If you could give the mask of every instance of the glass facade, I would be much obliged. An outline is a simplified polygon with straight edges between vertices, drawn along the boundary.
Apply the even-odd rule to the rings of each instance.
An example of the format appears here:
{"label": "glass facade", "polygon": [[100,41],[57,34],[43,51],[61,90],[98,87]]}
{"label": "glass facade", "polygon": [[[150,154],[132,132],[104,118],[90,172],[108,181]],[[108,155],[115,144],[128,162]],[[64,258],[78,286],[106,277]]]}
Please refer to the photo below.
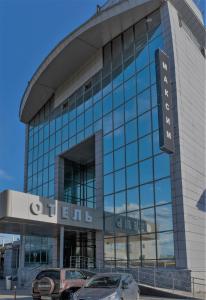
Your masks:
{"label": "glass facade", "polygon": [[[156,85],[155,60],[155,50],[163,47],[163,41],[159,11],[156,11],[146,19],[142,20],[114,39],[103,48],[103,69],[82,86],[61,105],[57,108],[53,108],[54,104],[52,99],[42,108],[29,125],[28,162],[28,192],[54,199],[54,171],[55,157],[61,153],[69,149],[101,129],[103,133],[103,172],[105,236],[104,251],[105,261],[118,265],[134,266],[155,264],[160,265],[166,261],[174,263],[174,252],[171,196],[170,159],[168,154],[162,152],[159,147],[158,115]],[[65,200],[84,205],[95,205],[94,194],[91,189],[91,201],[81,201],[81,182],[77,182],[76,190],[68,192],[70,183],[66,187],[64,196]]]}

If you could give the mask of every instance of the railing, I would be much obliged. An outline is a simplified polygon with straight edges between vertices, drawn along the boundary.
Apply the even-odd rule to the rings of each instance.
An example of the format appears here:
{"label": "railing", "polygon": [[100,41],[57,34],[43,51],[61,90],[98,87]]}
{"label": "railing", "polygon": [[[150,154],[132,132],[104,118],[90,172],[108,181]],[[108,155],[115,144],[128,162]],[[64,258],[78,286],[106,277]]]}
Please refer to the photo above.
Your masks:
{"label": "railing", "polygon": [[117,272],[119,271],[132,273],[137,282],[143,284],[151,286],[158,288],[166,289],[173,293],[178,291],[187,292],[196,297],[200,299],[205,299],[206,286],[205,279],[192,276],[191,272],[186,269],[175,269],[169,262],[164,264],[158,268],[154,265],[147,267],[138,267],[129,268],[125,265],[125,261],[119,261],[119,266],[114,266],[114,261],[110,260],[105,261],[101,260],[95,260],[91,258],[85,257],[72,256],[70,259],[70,266],[77,268],[84,268],[91,269],[97,272]]}

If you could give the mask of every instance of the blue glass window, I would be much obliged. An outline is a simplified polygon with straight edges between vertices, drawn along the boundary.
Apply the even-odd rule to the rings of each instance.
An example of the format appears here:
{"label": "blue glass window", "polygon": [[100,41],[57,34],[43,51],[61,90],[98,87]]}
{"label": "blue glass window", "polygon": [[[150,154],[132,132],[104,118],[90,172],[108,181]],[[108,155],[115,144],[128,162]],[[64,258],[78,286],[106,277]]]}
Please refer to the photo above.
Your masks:
{"label": "blue glass window", "polygon": [[115,191],[117,192],[125,189],[125,169],[121,169],[123,170],[117,171],[115,173]]}
{"label": "blue glass window", "polygon": [[171,202],[171,186],[170,179],[169,178],[165,179],[159,180],[155,182],[155,199],[156,205]]}
{"label": "blue glass window", "polygon": [[157,231],[168,231],[173,229],[173,223],[172,219],[173,217],[172,210],[172,206],[169,204],[165,205],[157,206],[156,209],[156,215]]}
{"label": "blue glass window", "polygon": [[112,130],[113,126],[112,117],[112,113],[108,113],[110,114],[105,115],[103,119],[103,127],[104,133],[106,133]]}
{"label": "blue glass window", "polygon": [[120,105],[124,102],[124,96],[123,85],[120,86],[116,89],[113,91],[113,104],[114,108],[118,107]]}
{"label": "blue glass window", "polygon": [[135,142],[128,144],[126,147],[126,164],[129,165],[134,163],[137,162],[138,158],[138,147],[137,142]]}
{"label": "blue glass window", "polygon": [[136,68],[138,71],[142,69],[147,65],[149,64],[149,59],[148,46],[146,45],[143,47],[138,47],[136,50]]}
{"label": "blue glass window", "polygon": [[137,188],[131,188],[133,189],[128,189],[127,192],[127,210],[130,211],[134,210],[139,209],[139,189]]}
{"label": "blue glass window", "polygon": [[112,95],[110,92],[110,94],[103,98],[103,115],[107,114],[108,113],[112,110]]}
{"label": "blue glass window", "polygon": [[150,97],[150,90],[148,89],[143,92],[139,94],[138,94],[137,98],[138,104],[138,113],[139,115],[142,114],[147,111],[151,108]]}
{"label": "blue glass window", "polygon": [[119,67],[113,71],[113,88],[115,88],[121,84],[122,84],[123,80],[123,77],[122,66]]}
{"label": "blue glass window", "polygon": [[133,187],[138,185],[139,181],[138,180],[138,166],[136,163],[135,165],[128,167],[127,168],[127,188]]}
{"label": "blue glass window", "polygon": [[136,97],[132,99],[127,102],[126,101],[125,108],[125,120],[126,122],[134,118],[134,116],[135,118],[137,113]]}
{"label": "blue glass window", "polygon": [[65,142],[68,138],[68,126],[65,126],[62,130],[62,142]]}
{"label": "blue glass window", "polygon": [[153,170],[152,159],[148,159],[140,163],[140,184],[144,184],[145,183],[153,180]]}
{"label": "blue glass window", "polygon": [[126,101],[135,96],[136,94],[136,85],[135,78],[133,75],[133,77],[124,83],[125,98],[125,102]]}
{"label": "blue glass window", "polygon": [[128,60],[126,60],[128,61],[124,63],[124,80],[126,80],[132,76],[133,74],[134,76],[135,70],[135,62],[133,57],[132,57]]}
{"label": "blue glass window", "polygon": [[150,233],[155,232],[155,221],[154,212],[154,208],[149,208],[141,210],[141,232],[144,233]]}
{"label": "blue glass window", "polygon": [[164,177],[170,176],[170,162],[169,155],[167,154],[163,154],[156,156],[154,159],[154,169],[155,179],[158,179]]}
{"label": "blue glass window", "polygon": [[116,128],[120,126],[124,123],[124,106],[122,106],[120,107],[115,110],[114,110],[113,114],[114,118],[114,128]]}
{"label": "blue glass window", "polygon": [[74,120],[70,122],[69,125],[69,136],[71,137],[76,134],[76,120]]}
{"label": "blue glass window", "polygon": [[107,153],[113,150],[113,133],[112,133],[105,135],[103,139],[104,145],[103,144],[104,148],[104,153]]}
{"label": "blue glass window", "polygon": [[124,140],[124,126],[120,127],[118,129],[114,130],[114,149],[120,148],[120,147],[124,145],[125,141]]}
{"label": "blue glass window", "polygon": [[139,160],[143,160],[151,156],[152,156],[152,140],[151,135],[149,135],[145,137],[140,139],[139,142]]}
{"label": "blue glass window", "polygon": [[102,117],[102,102],[101,101],[97,102],[94,106],[94,121],[95,121]]}
{"label": "blue glass window", "polygon": [[92,108],[88,109],[85,113],[85,127],[87,127],[92,124],[93,120],[93,117]]}
{"label": "blue glass window", "polygon": [[138,118],[138,125],[139,137],[143,136],[151,132],[151,113],[149,112],[147,113],[146,113],[142,115]]}
{"label": "blue glass window", "polygon": [[131,121],[126,124],[126,143],[129,143],[137,139],[137,120],[135,119],[136,120]]}
{"label": "blue glass window", "polygon": [[173,232],[162,232],[164,233],[159,233],[157,236],[158,240],[157,241],[157,245],[158,259],[170,259],[174,258],[174,247]]}
{"label": "blue glass window", "polygon": [[150,62],[155,61],[155,53],[156,49],[161,48],[163,48],[163,39],[161,35],[159,36],[149,43],[149,48]]}
{"label": "blue glass window", "polygon": [[105,195],[113,193],[113,174],[109,174],[109,175],[104,176],[104,193]]}
{"label": "blue glass window", "polygon": [[114,162],[115,170],[122,168],[125,166],[125,149],[124,147],[119,149],[115,151],[114,152]]}
{"label": "blue glass window", "polygon": [[107,195],[109,196],[105,196],[104,199],[104,210],[105,212],[114,213],[114,196],[112,195]]}
{"label": "blue glass window", "polygon": [[154,206],[154,197],[153,184],[147,184],[140,186],[140,202],[141,208],[144,208]]}
{"label": "blue glass window", "polygon": [[157,131],[156,130],[153,134],[153,149],[154,155],[157,154],[161,153],[160,147],[159,144],[159,132]]}
{"label": "blue glass window", "polygon": [[111,153],[109,154],[104,156],[104,174],[105,174],[109,173],[113,171],[113,153]]}
{"label": "blue glass window", "polygon": [[149,68],[147,67],[141,71],[137,74],[137,89],[138,93],[139,93],[147,88],[150,84],[150,77]]}
{"label": "blue glass window", "polygon": [[159,124],[158,123],[158,112],[157,108],[154,108],[152,111],[152,119],[153,131],[158,129]]}
{"label": "blue glass window", "polygon": [[122,192],[116,193],[115,196],[115,213],[121,213],[126,211],[126,196],[124,191]]}

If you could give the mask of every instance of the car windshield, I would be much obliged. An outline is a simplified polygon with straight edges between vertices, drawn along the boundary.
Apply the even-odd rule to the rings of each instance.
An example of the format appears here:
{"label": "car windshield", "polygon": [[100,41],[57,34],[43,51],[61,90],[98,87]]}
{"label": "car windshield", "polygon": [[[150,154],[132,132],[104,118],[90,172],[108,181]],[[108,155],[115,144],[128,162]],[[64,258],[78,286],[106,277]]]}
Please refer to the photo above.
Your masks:
{"label": "car windshield", "polygon": [[113,288],[118,287],[119,283],[121,278],[120,275],[116,275],[114,276],[104,276],[98,277],[91,279],[86,286],[86,288]]}
{"label": "car windshield", "polygon": [[44,277],[49,277],[55,280],[60,280],[60,271],[52,270],[47,270],[40,272],[36,277],[37,280],[39,280],[43,278]]}

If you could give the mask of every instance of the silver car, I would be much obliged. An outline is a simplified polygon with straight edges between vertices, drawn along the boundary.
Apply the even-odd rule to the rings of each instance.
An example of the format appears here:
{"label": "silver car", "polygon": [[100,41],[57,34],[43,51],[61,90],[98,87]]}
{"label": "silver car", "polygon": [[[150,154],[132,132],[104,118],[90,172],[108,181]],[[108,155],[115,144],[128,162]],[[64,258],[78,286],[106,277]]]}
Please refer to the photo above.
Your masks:
{"label": "silver car", "polygon": [[121,273],[104,273],[93,276],[89,281],[84,287],[77,291],[74,295],[74,300],[135,300],[139,299],[139,290],[138,285],[131,274]]}

